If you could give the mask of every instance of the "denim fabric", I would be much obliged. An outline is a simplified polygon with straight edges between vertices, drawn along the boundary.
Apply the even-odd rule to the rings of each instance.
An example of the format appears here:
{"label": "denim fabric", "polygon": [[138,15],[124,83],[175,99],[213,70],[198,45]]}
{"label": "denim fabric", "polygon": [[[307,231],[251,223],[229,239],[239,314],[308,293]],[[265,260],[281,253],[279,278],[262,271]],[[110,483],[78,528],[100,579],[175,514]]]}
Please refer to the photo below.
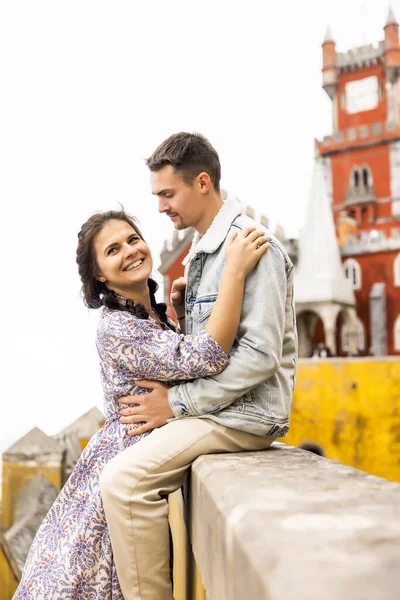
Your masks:
{"label": "denim fabric", "polygon": [[[285,250],[274,236],[268,232],[270,248],[246,279],[244,300],[240,324],[227,368],[220,374],[175,386],[169,390],[169,401],[175,417],[208,417],[226,426],[263,436],[281,437],[287,434],[295,379],[297,356],[297,338],[293,291],[293,265]],[[228,198],[206,233],[202,238],[196,233],[188,256],[185,260],[185,275],[188,281],[186,293],[186,334],[195,334],[204,329],[215,302],[225,265],[225,241],[231,231],[254,225],[261,226],[245,215],[243,207],[237,200]]]}

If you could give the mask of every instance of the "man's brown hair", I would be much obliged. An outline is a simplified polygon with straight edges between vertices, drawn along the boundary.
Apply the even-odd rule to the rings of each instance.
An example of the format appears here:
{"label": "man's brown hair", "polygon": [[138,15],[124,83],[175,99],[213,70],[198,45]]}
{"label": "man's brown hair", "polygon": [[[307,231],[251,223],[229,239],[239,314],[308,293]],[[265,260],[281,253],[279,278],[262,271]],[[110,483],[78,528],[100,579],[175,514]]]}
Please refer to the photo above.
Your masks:
{"label": "man's brown hair", "polygon": [[209,175],[215,189],[218,193],[220,189],[221,167],[218,154],[209,141],[202,134],[194,133],[181,132],[172,135],[161,144],[147,160],[146,163],[150,171],[157,171],[166,165],[170,165],[174,168],[176,173],[186,184],[191,186],[196,177],[202,172],[206,172]]}

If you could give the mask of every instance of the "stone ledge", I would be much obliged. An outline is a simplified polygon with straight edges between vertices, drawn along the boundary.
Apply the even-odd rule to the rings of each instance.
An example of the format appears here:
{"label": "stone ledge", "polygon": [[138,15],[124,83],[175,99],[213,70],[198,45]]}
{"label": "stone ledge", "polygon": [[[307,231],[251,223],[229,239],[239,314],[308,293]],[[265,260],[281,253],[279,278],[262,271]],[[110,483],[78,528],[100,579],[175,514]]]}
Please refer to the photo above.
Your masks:
{"label": "stone ledge", "polygon": [[209,600],[366,600],[370,598],[394,600],[399,598],[400,578],[400,485],[281,443],[276,443],[265,452],[202,456],[193,464],[191,482],[191,536],[194,553]]}

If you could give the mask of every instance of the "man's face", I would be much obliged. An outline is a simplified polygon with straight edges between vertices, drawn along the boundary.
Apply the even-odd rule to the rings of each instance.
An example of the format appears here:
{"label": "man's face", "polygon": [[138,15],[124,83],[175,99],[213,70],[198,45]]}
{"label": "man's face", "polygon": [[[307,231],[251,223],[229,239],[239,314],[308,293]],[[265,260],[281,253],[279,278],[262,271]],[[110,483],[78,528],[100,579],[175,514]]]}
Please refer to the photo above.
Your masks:
{"label": "man's face", "polygon": [[202,218],[205,207],[205,200],[203,195],[200,191],[200,184],[197,177],[191,186],[187,185],[181,178],[176,175],[175,170],[171,165],[166,165],[157,171],[151,172],[151,181],[152,193],[158,197],[159,203],[159,212],[164,213],[170,218],[174,225],[175,229],[180,230],[189,227],[195,228]]}

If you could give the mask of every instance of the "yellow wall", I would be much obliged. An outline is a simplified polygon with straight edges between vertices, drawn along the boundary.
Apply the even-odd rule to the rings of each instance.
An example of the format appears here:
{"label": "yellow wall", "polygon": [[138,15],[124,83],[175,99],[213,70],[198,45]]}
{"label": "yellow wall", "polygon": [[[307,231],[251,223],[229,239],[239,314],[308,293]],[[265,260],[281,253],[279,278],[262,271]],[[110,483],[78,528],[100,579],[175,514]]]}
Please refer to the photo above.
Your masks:
{"label": "yellow wall", "polygon": [[22,488],[29,480],[38,475],[44,476],[60,490],[61,484],[61,470],[60,466],[50,466],[38,463],[32,466],[26,463],[12,462],[7,462],[3,461],[3,468],[2,495],[2,526],[5,531],[13,524],[15,517],[15,511],[19,493]]}
{"label": "yellow wall", "polygon": [[17,582],[0,543],[0,600],[11,600],[12,597],[17,587]]}
{"label": "yellow wall", "polygon": [[327,457],[370,473],[400,482],[400,360],[392,357],[381,359],[359,359],[303,360],[299,362],[289,436],[281,440],[292,445],[298,445],[306,441],[313,441],[322,446]]}
{"label": "yellow wall", "polygon": [[79,442],[81,446],[81,448],[83,451],[90,440],[90,438],[79,438]]}

